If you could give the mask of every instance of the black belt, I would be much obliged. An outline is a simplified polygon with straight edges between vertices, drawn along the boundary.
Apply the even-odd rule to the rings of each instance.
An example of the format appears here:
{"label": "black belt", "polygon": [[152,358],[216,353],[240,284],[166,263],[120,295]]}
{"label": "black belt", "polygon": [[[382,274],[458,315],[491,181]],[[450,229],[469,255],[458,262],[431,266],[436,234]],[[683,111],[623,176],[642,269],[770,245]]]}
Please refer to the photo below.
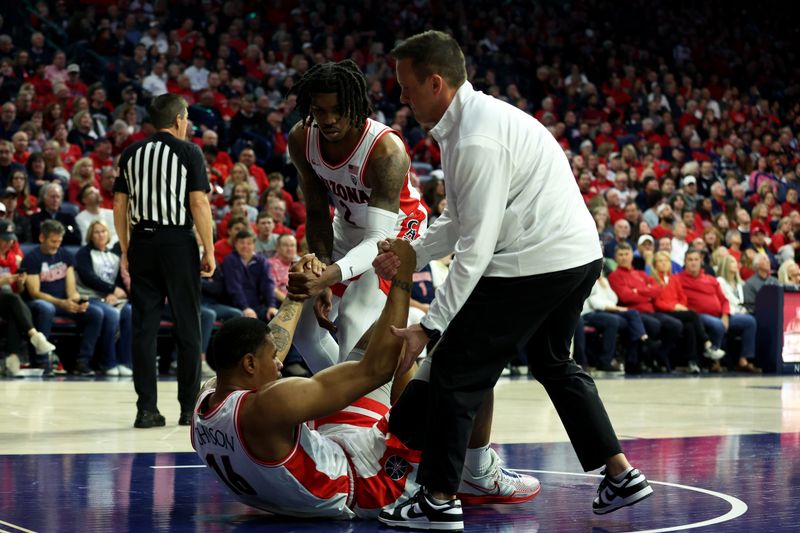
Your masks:
{"label": "black belt", "polygon": [[134,233],[144,233],[149,234],[166,231],[173,232],[179,231],[180,232],[190,232],[193,228],[190,226],[163,225],[147,221],[142,221],[133,226],[131,231]]}

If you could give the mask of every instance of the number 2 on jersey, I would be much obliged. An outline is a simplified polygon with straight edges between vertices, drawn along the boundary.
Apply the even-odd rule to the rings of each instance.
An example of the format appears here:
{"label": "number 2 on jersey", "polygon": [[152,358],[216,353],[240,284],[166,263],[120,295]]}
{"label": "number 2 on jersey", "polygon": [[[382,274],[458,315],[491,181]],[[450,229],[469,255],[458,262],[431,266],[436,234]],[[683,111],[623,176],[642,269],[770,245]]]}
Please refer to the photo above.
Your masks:
{"label": "number 2 on jersey", "polygon": [[225,455],[219,456],[224,467],[224,474],[220,467],[215,456],[209,453],[206,456],[206,463],[215,471],[218,476],[235,494],[239,495],[243,494],[253,496],[257,494],[256,490],[239,474],[234,471],[231,464],[229,456]]}
{"label": "number 2 on jersey", "polygon": [[352,220],[352,213],[348,206],[342,201],[340,199],[339,203],[344,213],[344,217],[345,221],[353,225],[355,225],[355,224]]}

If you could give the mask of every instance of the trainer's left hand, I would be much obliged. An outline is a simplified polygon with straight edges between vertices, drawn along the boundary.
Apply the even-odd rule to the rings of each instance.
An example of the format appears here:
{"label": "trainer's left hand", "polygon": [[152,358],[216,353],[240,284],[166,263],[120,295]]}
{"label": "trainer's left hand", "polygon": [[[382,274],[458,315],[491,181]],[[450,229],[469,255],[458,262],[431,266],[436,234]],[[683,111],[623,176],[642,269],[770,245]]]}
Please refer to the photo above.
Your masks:
{"label": "trainer's left hand", "polygon": [[428,337],[419,324],[415,324],[405,328],[399,329],[391,325],[391,330],[392,334],[405,340],[405,352],[403,357],[400,361],[395,375],[400,376],[406,373],[411,367],[428,343]]}

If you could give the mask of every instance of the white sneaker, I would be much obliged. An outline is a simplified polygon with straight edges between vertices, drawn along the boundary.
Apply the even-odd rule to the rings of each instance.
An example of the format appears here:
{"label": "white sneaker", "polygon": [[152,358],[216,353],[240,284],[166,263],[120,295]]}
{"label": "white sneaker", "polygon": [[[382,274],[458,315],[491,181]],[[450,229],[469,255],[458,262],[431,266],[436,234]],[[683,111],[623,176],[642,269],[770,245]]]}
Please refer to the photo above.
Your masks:
{"label": "white sneaker", "polygon": [[714,361],[718,361],[724,357],[726,352],[719,348],[715,348],[712,346],[708,346],[710,347],[705,348],[704,355],[705,357]]}
{"label": "white sneaker", "polygon": [[118,377],[120,374],[117,366],[115,366],[105,370],[105,375],[111,377]]}
{"label": "white sneaker", "polygon": [[701,372],[699,367],[697,363],[691,360],[688,364],[688,373],[691,374],[700,374]]}
{"label": "white sneaker", "polygon": [[52,352],[56,347],[51,343],[50,343],[42,332],[37,331],[30,339],[31,344],[33,345],[38,355],[43,355]]}
{"label": "white sneaker", "polygon": [[598,488],[597,495],[594,499],[592,507],[595,514],[605,514],[626,506],[632,505],[652,495],[653,491],[646,478],[639,470],[634,468],[619,482],[613,480],[605,471],[600,472],[605,475]]}
{"label": "white sneaker", "polygon": [[15,376],[19,373],[20,369],[20,361],[18,355],[14,354],[6,356],[5,362],[5,366],[7,375],[11,376]]}
{"label": "white sneaker", "polygon": [[210,367],[206,361],[202,361],[201,364],[201,373],[202,377],[211,377],[216,375],[216,372]]}
{"label": "white sneaker", "polygon": [[480,477],[476,477],[465,467],[462,474],[462,480],[458,490],[458,498],[466,505],[497,504],[517,504],[531,500],[539,494],[541,487],[539,480],[532,476],[521,474],[502,468],[501,460],[495,450],[489,449],[492,459],[492,464],[489,473]]}
{"label": "white sneaker", "polygon": [[129,377],[133,375],[133,374],[132,370],[128,367],[124,365],[117,365],[116,370],[118,371],[118,375],[121,377]]}

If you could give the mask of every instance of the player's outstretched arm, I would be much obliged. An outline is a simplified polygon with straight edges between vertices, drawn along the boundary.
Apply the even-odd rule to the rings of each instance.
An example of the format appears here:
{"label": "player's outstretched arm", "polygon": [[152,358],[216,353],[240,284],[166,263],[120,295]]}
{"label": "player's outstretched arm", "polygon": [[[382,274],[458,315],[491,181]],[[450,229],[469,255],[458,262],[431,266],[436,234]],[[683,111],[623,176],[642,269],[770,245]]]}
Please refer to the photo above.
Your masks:
{"label": "player's outstretched arm", "polygon": [[402,340],[391,333],[390,327],[404,327],[407,321],[412,275],[414,268],[414,255],[409,244],[401,239],[393,243],[393,250],[402,260],[393,282],[384,308],[375,326],[362,361],[340,363],[317,374],[311,378],[290,378],[277,382],[265,391],[270,396],[264,402],[272,422],[280,426],[289,427],[333,413],[345,407],[390,380],[397,366],[403,345]]}

